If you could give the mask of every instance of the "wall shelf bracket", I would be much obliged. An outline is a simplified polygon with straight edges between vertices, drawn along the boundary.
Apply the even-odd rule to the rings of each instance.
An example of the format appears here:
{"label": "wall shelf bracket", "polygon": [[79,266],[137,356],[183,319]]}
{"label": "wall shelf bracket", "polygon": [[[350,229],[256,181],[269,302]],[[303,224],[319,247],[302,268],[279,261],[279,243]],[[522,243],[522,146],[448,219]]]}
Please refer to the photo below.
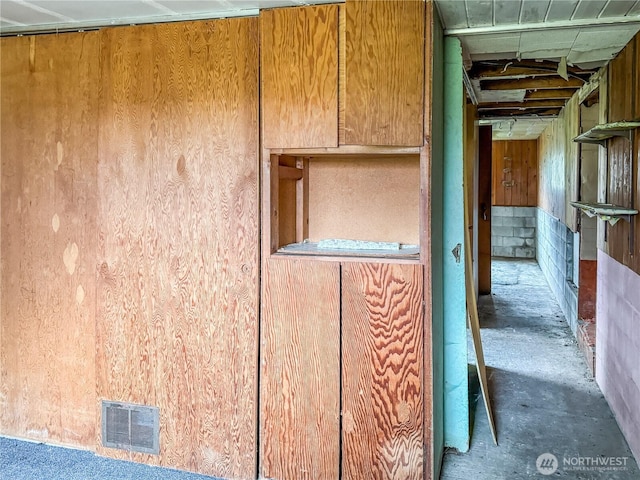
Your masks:
{"label": "wall shelf bracket", "polygon": [[633,141],[634,131],[640,126],[640,122],[619,122],[597,125],[586,132],[574,138],[573,141],[577,143],[587,143],[598,144],[604,147],[606,147],[607,140],[614,137],[622,137],[626,138],[630,141]]}
{"label": "wall shelf bracket", "polygon": [[612,204],[600,203],[590,203],[574,201],[570,204],[575,208],[579,209],[590,217],[596,216],[614,226],[621,218],[630,224],[629,235],[629,250],[631,255],[633,255],[635,244],[635,231],[634,227],[635,223],[632,221],[632,217],[638,214],[638,210],[627,208]]}

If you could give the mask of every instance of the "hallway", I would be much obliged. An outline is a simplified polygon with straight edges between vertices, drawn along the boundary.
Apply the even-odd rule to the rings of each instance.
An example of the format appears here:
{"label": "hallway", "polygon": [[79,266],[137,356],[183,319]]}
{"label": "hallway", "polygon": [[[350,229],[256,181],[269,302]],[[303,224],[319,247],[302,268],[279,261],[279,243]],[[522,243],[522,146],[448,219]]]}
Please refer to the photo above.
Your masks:
{"label": "hallway", "polygon": [[[494,259],[492,263],[492,295],[480,296],[479,307],[484,353],[498,435],[499,446],[493,445],[482,398],[478,400],[469,453],[461,454],[450,452],[444,456],[441,480],[480,480],[540,478],[561,478],[586,480],[607,479],[631,480],[640,478],[640,471],[600,390],[590,374],[573,336],[536,262],[531,260]],[[543,476],[536,467],[538,456],[549,452],[557,458],[557,471],[553,472],[553,458],[544,465],[552,465]],[[592,467],[593,462],[607,463],[613,467]]]}

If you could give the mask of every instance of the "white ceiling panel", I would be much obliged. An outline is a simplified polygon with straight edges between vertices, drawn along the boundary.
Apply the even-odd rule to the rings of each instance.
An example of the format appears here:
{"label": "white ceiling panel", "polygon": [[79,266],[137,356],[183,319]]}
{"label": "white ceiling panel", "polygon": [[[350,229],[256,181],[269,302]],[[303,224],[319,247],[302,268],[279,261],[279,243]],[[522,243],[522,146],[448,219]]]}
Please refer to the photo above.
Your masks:
{"label": "white ceiling panel", "polygon": [[[108,2],[91,0],[77,1],[38,0],[28,2],[28,5],[46,9],[52,10],[64,16],[68,22],[78,22],[93,21],[111,17],[116,11],[119,18],[151,17],[166,14],[162,9],[154,7],[152,2],[135,1],[131,2],[122,1]],[[8,0],[2,0],[3,3]]]}
{"label": "white ceiling panel", "polygon": [[608,2],[608,0],[589,0],[580,2],[573,16],[573,19],[588,19],[599,18],[603,12],[604,8]]}
{"label": "white ceiling panel", "polygon": [[494,17],[496,25],[511,24],[517,24],[519,21],[521,4],[519,1],[507,0],[496,0],[494,7]]}
{"label": "white ceiling panel", "polygon": [[446,28],[468,28],[468,24],[465,5],[465,1],[439,1],[436,5],[444,24]]}
{"label": "white ceiling panel", "polygon": [[613,1],[610,1],[605,7],[603,11],[602,16],[607,17],[624,16],[628,14],[631,9],[634,5],[640,5],[640,1],[639,3],[638,0],[617,0]]}
{"label": "white ceiling panel", "polygon": [[[553,51],[552,57],[558,57],[567,56],[573,46],[580,31],[579,29],[568,29],[564,30],[538,31],[522,32],[519,45],[522,58],[544,58],[544,51]],[[539,57],[542,52],[543,57]]]}
{"label": "white ceiling panel", "polygon": [[563,1],[555,1],[551,2],[548,12],[547,17],[547,22],[562,21],[566,21],[571,19],[574,12],[580,0],[565,0]]}
{"label": "white ceiling panel", "polygon": [[34,8],[22,2],[18,2],[10,0],[3,0],[0,4],[0,17],[11,22],[24,25],[41,24],[46,23],[67,22],[72,20],[65,16],[47,10],[43,11],[39,8]]}
{"label": "white ceiling panel", "polygon": [[472,55],[473,60],[473,55],[510,52],[519,52],[520,34],[516,34],[479,35],[471,36],[467,36],[463,37],[463,43],[467,52]]}
{"label": "white ceiling panel", "polygon": [[480,90],[479,80],[471,80],[479,103],[515,102],[523,102],[527,91],[522,89],[516,90],[506,90],[502,91],[496,90]]}
{"label": "white ceiling panel", "polygon": [[627,16],[639,16],[640,14],[640,0],[638,0],[634,5],[629,11],[627,14]]}
{"label": "white ceiling panel", "polygon": [[521,14],[520,15],[519,23],[539,23],[544,21],[546,17],[547,11],[552,0],[522,0]]}
{"label": "white ceiling panel", "polygon": [[478,0],[466,2],[466,12],[468,24],[471,27],[486,26],[493,25],[493,0]]}

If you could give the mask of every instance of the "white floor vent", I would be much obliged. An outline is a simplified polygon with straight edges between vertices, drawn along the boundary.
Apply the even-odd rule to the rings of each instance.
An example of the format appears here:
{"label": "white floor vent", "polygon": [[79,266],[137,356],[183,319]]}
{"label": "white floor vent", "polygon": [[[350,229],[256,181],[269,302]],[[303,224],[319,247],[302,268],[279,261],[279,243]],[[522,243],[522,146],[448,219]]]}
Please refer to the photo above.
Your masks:
{"label": "white floor vent", "polygon": [[159,454],[159,408],[118,402],[102,401],[102,444],[106,447],[153,454]]}

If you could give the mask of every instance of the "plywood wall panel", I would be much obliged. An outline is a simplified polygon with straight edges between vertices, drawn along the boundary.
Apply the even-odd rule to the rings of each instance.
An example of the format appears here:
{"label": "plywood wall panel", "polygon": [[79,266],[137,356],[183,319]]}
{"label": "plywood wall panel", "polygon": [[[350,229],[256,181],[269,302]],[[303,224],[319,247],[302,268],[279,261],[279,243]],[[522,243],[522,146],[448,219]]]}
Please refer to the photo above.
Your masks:
{"label": "plywood wall panel", "polygon": [[345,479],[381,478],[423,479],[423,319],[423,271],[420,265],[365,264],[351,263],[343,265],[342,289],[343,355],[342,385],[343,419],[343,437],[342,472]]}
{"label": "plywood wall panel", "polygon": [[536,206],[538,187],[537,179],[538,175],[538,151],[537,140],[509,140],[507,141],[493,141],[492,147],[493,183],[492,189],[493,205],[506,206]]}
{"label": "plywood wall panel", "polygon": [[336,147],[338,143],[338,5],[293,8],[282,8],[262,11],[260,16],[261,34],[261,64],[263,145],[268,148],[291,148]]}
{"label": "plywood wall panel", "polygon": [[96,32],[59,35],[4,38],[0,40],[1,60],[1,184],[2,204],[0,346],[0,434],[23,437],[41,441],[93,448],[95,435],[95,327],[96,177],[99,65],[99,36]]}
{"label": "plywood wall panel", "polygon": [[99,453],[230,478],[254,478],[256,464],[258,261],[258,20],[249,18],[110,29],[102,31],[103,85],[101,103],[100,155],[98,173],[99,217],[97,340],[98,401],[103,399],[155,405],[160,408],[160,456],[126,454],[99,446]]}
{"label": "plywood wall panel", "polygon": [[350,0],[346,2],[345,91],[345,140],[346,144],[372,145],[422,146],[423,142],[424,81],[425,5],[422,0],[390,0],[382,2],[374,1]]}
{"label": "plywood wall panel", "polygon": [[260,478],[327,480],[339,478],[340,432],[340,264],[332,263],[267,258],[264,262],[262,292],[260,413]]}

